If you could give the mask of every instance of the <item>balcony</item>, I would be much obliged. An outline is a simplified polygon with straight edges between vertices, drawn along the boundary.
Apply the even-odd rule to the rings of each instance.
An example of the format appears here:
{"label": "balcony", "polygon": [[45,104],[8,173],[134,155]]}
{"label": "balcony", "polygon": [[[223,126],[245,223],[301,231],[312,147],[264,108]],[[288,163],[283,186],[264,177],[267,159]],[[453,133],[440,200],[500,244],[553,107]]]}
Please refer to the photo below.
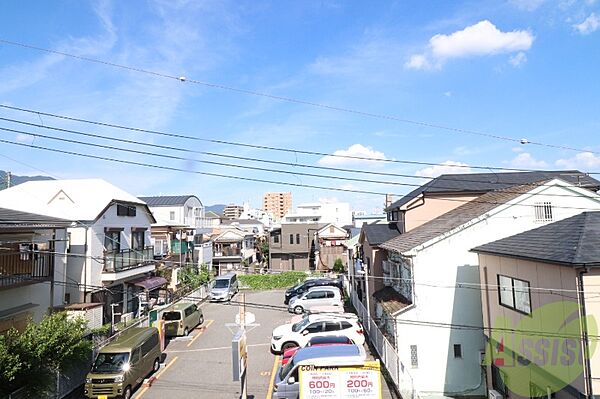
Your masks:
{"label": "balcony", "polygon": [[224,247],[222,248],[216,248],[214,251],[213,256],[216,257],[241,257],[241,249],[239,248]]}
{"label": "balcony", "polygon": [[51,280],[53,271],[54,261],[53,254],[41,251],[28,251],[22,252],[0,254],[0,289],[10,288],[21,285],[30,284]]}
{"label": "balcony", "polygon": [[154,257],[154,246],[149,246],[145,248],[137,250],[129,249],[122,250],[118,252],[104,252],[104,273],[117,273],[134,269],[145,266],[152,265],[153,267]]}

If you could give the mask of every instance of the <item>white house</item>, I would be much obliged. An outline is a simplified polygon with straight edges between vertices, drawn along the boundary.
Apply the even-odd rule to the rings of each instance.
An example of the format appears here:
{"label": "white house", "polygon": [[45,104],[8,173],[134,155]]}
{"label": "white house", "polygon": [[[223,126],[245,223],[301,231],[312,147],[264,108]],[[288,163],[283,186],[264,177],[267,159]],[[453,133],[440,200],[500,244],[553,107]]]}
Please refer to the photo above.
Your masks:
{"label": "white house", "polygon": [[220,274],[228,271],[241,269],[241,267],[248,266],[254,262],[256,253],[255,246],[255,237],[253,233],[242,230],[238,228],[225,229],[222,233],[216,235],[212,238],[213,244],[213,266],[216,267]]}
{"label": "white house", "polygon": [[67,251],[66,228],[70,225],[70,221],[51,217],[0,208],[0,334],[13,327],[19,330],[24,329],[29,319],[38,322],[54,308],[63,306],[68,282],[65,276],[66,272]]}
{"label": "white house", "polygon": [[320,202],[299,204],[294,212],[287,213],[282,220],[282,223],[307,223],[311,222],[326,223],[333,223],[339,226],[343,226],[352,224],[352,214],[349,203],[322,201]]}
{"label": "white house", "polygon": [[[134,196],[101,179],[31,181],[0,191],[0,206],[25,212],[32,211],[45,215],[69,220],[68,237],[68,254],[66,279],[74,284],[67,285],[64,303],[93,302],[104,303],[105,321],[109,321],[113,312],[119,314],[130,314],[139,311],[138,295],[141,290],[151,291],[165,284],[166,280],[160,278],[150,280],[150,273],[154,271],[153,249],[150,245],[150,227],[155,220],[146,204]],[[111,304],[116,304],[111,312]]]}
{"label": "white house", "polygon": [[590,210],[600,210],[600,197],[595,193],[558,179],[534,184],[516,186],[487,193],[405,233],[380,245],[388,251],[388,259],[384,265],[384,282],[386,287],[374,294],[379,324],[392,337],[401,361],[413,377],[416,390],[422,396],[486,396],[486,385],[481,364],[481,354],[485,349],[481,303],[480,283],[477,254],[470,252],[471,248],[525,231]]}

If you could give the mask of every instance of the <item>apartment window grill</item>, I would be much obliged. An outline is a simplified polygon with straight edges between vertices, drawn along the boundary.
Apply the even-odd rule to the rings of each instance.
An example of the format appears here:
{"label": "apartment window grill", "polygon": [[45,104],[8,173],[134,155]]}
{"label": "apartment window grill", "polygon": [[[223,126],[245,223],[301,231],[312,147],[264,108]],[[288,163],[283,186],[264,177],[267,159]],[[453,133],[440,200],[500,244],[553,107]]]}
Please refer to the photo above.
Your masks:
{"label": "apartment window grill", "polygon": [[551,202],[540,202],[534,204],[535,220],[537,222],[545,222],[552,221],[553,219],[552,205]]}
{"label": "apartment window grill", "polygon": [[410,345],[411,365],[412,368],[417,368],[418,366],[418,360],[417,345]]}

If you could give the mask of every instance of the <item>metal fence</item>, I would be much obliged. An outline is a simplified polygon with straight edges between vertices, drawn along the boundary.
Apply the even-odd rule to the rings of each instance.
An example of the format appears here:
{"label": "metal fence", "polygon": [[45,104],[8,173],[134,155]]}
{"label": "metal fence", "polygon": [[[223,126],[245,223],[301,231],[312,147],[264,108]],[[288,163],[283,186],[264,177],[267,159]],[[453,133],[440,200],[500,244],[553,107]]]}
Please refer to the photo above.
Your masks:
{"label": "metal fence", "polygon": [[[365,307],[359,299],[355,291],[351,291],[350,295],[352,304],[356,310],[363,324],[363,327],[368,336],[368,338],[381,360],[392,379],[396,387],[403,399],[418,399],[420,398],[414,387],[413,380],[400,358],[396,350],[378,327],[375,321],[369,317],[368,313]],[[352,290],[351,285],[347,285]]]}

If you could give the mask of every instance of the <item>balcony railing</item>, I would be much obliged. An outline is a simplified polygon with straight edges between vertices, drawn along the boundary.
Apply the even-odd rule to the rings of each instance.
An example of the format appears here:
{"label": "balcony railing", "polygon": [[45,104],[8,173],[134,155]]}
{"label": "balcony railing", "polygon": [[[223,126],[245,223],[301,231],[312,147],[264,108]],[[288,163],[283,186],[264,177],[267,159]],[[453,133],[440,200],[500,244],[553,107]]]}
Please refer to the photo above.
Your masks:
{"label": "balcony railing", "polygon": [[219,249],[215,249],[214,253],[214,257],[224,257],[237,256],[241,256],[241,249],[239,248],[235,248],[226,247]]}
{"label": "balcony railing", "polygon": [[51,280],[53,271],[54,261],[53,254],[41,251],[28,251],[22,252],[0,254],[0,288],[4,288],[16,285]]}
{"label": "balcony railing", "polygon": [[130,249],[122,250],[118,252],[105,252],[104,257],[104,272],[111,273],[119,272],[147,265],[153,262],[154,250],[154,246],[149,246],[145,248],[136,250]]}

